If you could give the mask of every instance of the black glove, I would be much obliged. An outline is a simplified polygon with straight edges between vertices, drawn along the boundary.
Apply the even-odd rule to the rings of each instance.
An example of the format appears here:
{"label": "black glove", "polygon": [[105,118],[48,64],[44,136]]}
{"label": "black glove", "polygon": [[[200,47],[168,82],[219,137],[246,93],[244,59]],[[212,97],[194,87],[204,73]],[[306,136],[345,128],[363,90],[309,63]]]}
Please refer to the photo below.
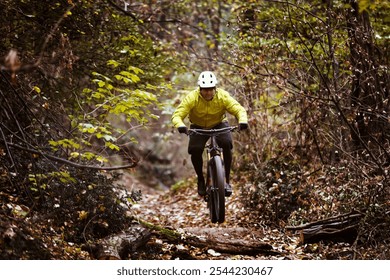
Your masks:
{"label": "black glove", "polygon": [[248,123],[239,123],[239,131],[245,130],[248,129]]}
{"label": "black glove", "polygon": [[179,133],[181,133],[188,134],[188,130],[186,126],[181,126],[177,128]]}

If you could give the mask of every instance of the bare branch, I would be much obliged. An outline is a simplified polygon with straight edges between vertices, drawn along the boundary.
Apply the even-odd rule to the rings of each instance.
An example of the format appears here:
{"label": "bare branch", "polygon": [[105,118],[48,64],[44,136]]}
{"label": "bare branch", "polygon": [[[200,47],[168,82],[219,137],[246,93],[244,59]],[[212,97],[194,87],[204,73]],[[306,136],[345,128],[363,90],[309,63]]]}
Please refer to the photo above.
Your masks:
{"label": "bare branch", "polygon": [[125,14],[126,15],[130,16],[133,20],[138,21],[140,20],[131,12],[127,10],[123,9],[118,5],[112,1],[111,0],[107,0],[108,3],[117,10]]}
{"label": "bare branch", "polygon": [[8,146],[11,147],[26,151],[34,154],[38,154],[44,157],[57,162],[64,163],[64,164],[78,168],[97,170],[105,170],[110,171],[115,170],[132,168],[136,166],[138,162],[136,161],[132,162],[131,164],[119,166],[103,167],[88,165],[84,165],[73,162],[66,159],[51,155],[38,150],[25,147],[12,143],[6,142],[5,141],[0,139],[3,142]]}

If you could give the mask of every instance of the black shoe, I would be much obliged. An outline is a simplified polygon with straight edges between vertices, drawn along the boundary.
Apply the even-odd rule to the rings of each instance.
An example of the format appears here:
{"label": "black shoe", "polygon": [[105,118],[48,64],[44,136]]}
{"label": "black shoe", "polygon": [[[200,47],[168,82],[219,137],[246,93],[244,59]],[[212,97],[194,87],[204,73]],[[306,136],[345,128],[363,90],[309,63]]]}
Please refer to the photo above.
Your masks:
{"label": "black shoe", "polygon": [[206,188],[204,179],[202,178],[203,179],[198,179],[198,194],[201,196],[205,196],[206,194]]}
{"label": "black shoe", "polygon": [[227,197],[231,196],[232,192],[232,188],[231,185],[226,183],[225,186],[225,196]]}

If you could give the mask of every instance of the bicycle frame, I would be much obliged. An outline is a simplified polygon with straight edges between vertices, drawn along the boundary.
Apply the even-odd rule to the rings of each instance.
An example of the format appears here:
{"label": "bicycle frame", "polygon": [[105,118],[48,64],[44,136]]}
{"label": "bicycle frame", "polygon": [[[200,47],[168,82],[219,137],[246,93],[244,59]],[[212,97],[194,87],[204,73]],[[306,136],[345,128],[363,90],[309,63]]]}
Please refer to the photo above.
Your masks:
{"label": "bicycle frame", "polygon": [[207,144],[206,143],[207,159],[208,161],[212,158],[217,155],[221,156],[222,154],[222,148],[219,147],[217,143],[216,136],[230,132],[234,131],[239,127],[235,126],[228,126],[230,127],[226,127],[218,129],[196,129],[198,128],[189,129],[188,134],[189,135],[193,134],[193,133],[206,136],[209,136],[210,138]]}

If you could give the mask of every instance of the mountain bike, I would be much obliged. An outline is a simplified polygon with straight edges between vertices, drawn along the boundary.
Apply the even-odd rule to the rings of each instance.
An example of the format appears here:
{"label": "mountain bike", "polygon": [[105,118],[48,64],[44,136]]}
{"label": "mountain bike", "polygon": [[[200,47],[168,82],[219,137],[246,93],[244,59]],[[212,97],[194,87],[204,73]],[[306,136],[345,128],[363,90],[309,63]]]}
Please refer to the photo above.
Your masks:
{"label": "mountain bike", "polygon": [[233,131],[238,128],[236,126],[231,126],[219,129],[198,129],[194,128],[188,130],[188,136],[193,133],[210,137],[205,147],[207,155],[207,164],[206,187],[206,194],[205,199],[209,208],[211,223],[223,223],[225,220],[225,190],[226,186],[225,181],[225,173],[222,152],[222,148],[219,147],[217,143],[216,136]]}

